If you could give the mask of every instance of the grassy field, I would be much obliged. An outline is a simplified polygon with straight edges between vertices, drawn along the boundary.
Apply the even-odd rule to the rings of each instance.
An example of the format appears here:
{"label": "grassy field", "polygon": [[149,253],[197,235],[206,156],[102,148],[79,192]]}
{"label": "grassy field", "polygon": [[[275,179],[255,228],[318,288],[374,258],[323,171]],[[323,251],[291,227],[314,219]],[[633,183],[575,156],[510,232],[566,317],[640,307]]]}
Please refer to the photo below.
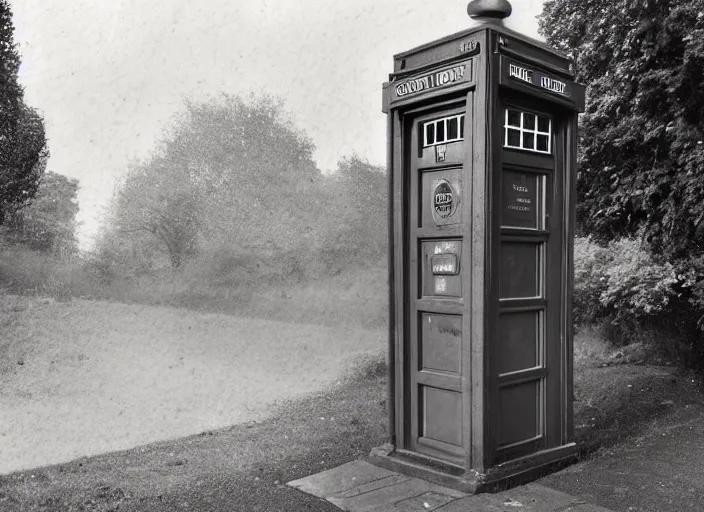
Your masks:
{"label": "grassy field", "polygon": [[175,308],[124,304],[101,301],[75,300],[67,302],[16,296],[1,296],[0,301],[0,411],[0,474],[178,437],[266,417],[279,402],[328,388],[357,358],[384,353],[385,333],[379,330],[285,323],[257,318],[244,318]]}

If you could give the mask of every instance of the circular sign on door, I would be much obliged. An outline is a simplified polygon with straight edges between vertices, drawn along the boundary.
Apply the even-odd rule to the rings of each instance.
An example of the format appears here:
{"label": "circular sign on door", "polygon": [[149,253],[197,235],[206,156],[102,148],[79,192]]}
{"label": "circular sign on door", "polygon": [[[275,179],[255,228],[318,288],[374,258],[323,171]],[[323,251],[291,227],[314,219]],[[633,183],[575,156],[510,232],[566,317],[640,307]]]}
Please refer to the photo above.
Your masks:
{"label": "circular sign on door", "polygon": [[458,195],[456,190],[448,180],[442,179],[437,182],[433,192],[433,215],[434,219],[437,224],[443,224],[444,219],[447,219],[456,213],[458,199]]}

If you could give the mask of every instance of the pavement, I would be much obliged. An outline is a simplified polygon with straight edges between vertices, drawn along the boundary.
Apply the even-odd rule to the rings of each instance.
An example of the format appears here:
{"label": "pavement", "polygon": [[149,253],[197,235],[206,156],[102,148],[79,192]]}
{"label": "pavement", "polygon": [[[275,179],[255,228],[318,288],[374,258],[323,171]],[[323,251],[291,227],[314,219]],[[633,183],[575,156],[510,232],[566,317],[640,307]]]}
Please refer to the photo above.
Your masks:
{"label": "pavement", "polygon": [[342,510],[352,512],[403,512],[426,511],[451,512],[539,512],[610,512],[609,510],[560,491],[538,484],[528,484],[501,493],[470,495],[378,467],[361,460],[356,460],[317,474],[290,482],[286,485],[326,500]]}

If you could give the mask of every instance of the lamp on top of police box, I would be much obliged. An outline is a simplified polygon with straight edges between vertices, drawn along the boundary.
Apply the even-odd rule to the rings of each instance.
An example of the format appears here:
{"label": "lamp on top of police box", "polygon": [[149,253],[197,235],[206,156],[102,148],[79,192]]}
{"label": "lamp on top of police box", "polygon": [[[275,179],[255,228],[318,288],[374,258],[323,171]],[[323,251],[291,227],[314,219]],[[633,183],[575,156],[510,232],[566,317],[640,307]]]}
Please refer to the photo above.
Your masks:
{"label": "lamp on top of police box", "polygon": [[496,22],[500,23],[502,19],[507,18],[512,12],[512,7],[508,0],[472,0],[467,7],[467,14],[474,20],[482,22]]}

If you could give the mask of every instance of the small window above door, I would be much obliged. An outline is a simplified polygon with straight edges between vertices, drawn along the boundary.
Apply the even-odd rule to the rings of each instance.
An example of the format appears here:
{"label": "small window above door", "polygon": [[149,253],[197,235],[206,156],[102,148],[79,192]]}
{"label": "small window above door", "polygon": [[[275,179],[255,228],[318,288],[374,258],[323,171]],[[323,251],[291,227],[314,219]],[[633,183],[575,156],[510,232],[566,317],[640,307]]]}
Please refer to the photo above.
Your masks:
{"label": "small window above door", "polygon": [[552,154],[552,120],[548,117],[530,112],[507,108],[505,112],[504,137],[504,147],[525,150],[545,154]]}
{"label": "small window above door", "polygon": [[423,129],[423,148],[463,140],[464,128],[465,114],[459,114],[438,119],[426,122]]}

